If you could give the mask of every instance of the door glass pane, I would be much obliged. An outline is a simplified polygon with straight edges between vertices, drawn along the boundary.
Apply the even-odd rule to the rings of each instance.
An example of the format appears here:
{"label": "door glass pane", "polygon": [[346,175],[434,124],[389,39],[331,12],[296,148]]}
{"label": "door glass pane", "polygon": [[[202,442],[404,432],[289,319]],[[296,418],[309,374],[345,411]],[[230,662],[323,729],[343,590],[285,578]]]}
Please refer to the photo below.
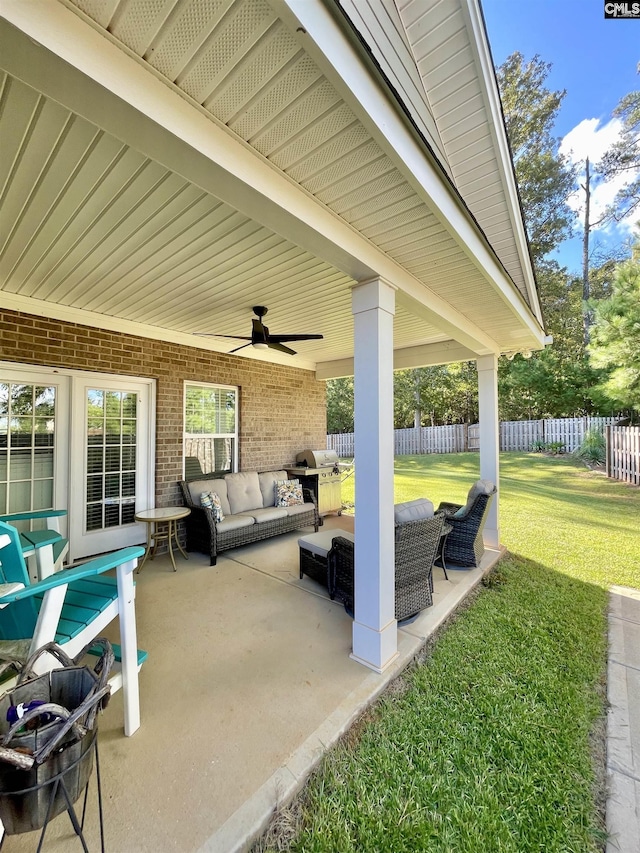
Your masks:
{"label": "door glass pane", "polygon": [[87,500],[85,516],[87,532],[110,528],[134,522],[135,508],[136,458],[138,394],[129,392],[90,388],[87,392],[87,437],[86,450],[87,472],[86,495]]}
{"label": "door glass pane", "polygon": [[54,454],[56,423],[56,387],[22,383],[0,382],[0,514],[4,513],[53,508],[54,466]]}
{"label": "door glass pane", "polygon": [[[33,502],[31,498],[31,483],[27,481],[22,481],[9,484],[9,504],[7,510],[8,513],[13,513],[25,511],[25,507],[29,504]],[[35,506],[29,506],[28,509],[35,509]]]}
{"label": "door glass pane", "polygon": [[53,479],[41,479],[34,482],[33,508],[37,510],[51,508],[53,503]]}

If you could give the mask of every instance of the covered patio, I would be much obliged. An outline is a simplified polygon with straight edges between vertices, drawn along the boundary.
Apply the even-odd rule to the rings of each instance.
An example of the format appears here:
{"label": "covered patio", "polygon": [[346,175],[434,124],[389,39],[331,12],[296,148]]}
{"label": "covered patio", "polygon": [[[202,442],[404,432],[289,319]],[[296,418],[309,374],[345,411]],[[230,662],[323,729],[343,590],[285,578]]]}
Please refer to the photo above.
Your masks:
{"label": "covered patio", "polygon": [[[179,557],[175,574],[167,555],[146,563],[137,580],[138,639],[150,655],[140,674],[142,726],[132,739],[122,735],[122,691],[115,695],[99,721],[106,850],[121,853],[156,853],[160,851],[241,851],[262,831],[273,811],[296,792],[324,753],[422,648],[425,643],[498,558],[498,552],[487,549],[481,567],[469,570],[449,569],[449,582],[439,567],[434,570],[434,605],[398,628],[398,659],[380,675],[350,660],[352,621],[339,602],[331,601],[319,583],[298,576],[298,534],[291,533],[221,554],[216,567],[209,567],[206,556],[191,552],[188,562]],[[67,853],[79,846],[65,814],[49,825],[44,848],[51,853]],[[91,779],[86,833],[90,850],[97,849],[98,837],[95,779]],[[3,851],[18,853],[35,850],[35,833],[6,837]],[[327,517],[327,527],[353,530],[352,517]]]}
{"label": "covered patio", "polygon": [[[355,577],[360,579],[352,642],[353,657],[377,672],[392,664],[397,653],[393,611],[392,425],[393,369],[474,360],[478,369],[481,477],[498,484],[497,356],[543,348],[545,335],[482,13],[478,0],[399,2],[336,0],[226,0],[213,4],[189,0],[149,3],[132,0],[0,0],[4,152],[2,179],[2,355],[18,386],[35,364],[58,379],[61,366],[69,373],[71,409],[82,404],[81,371],[108,372],[119,390],[132,373],[149,402],[144,457],[136,461],[136,509],[175,504],[184,462],[183,385],[196,380],[233,388],[240,401],[235,465],[241,470],[284,469],[299,449],[324,445],[322,380],[354,375],[356,454],[360,463]],[[101,547],[91,550],[82,499],[88,474],[70,461],[74,438],[56,468],[55,492],[69,509],[72,554],[88,555],[116,546],[112,523],[105,523]],[[274,332],[292,332],[296,347],[275,348],[251,330],[250,306],[269,307]],[[499,490],[485,525],[485,543],[499,547]],[[84,442],[89,434],[86,406],[71,422]],[[141,532],[125,518],[118,532],[131,543]]]}
{"label": "covered patio", "polygon": [[[219,400],[234,398],[233,471],[267,471],[291,468],[297,452],[326,442],[325,380],[354,375],[357,476],[355,534],[356,620],[297,577],[296,534],[224,554],[215,568],[195,555],[174,576],[157,563],[145,566],[138,585],[139,646],[150,653],[141,673],[142,727],[132,739],[121,738],[116,696],[101,726],[109,804],[117,803],[118,850],[197,849],[229,829],[227,850],[296,785],[301,773],[406,662],[481,570],[459,574],[460,584],[436,585],[436,604],[411,624],[398,626],[394,617],[393,488],[393,370],[471,360],[478,367],[481,477],[499,485],[483,533],[489,556],[500,548],[497,358],[544,347],[545,333],[479,0],[220,0],[0,0],[0,128],[4,155],[0,163],[0,386],[8,401],[16,388],[35,402],[40,388],[56,403],[39,422],[47,442],[46,473],[11,479],[11,428],[7,432],[4,512],[32,509],[35,480],[46,482],[48,505],[68,508],[71,553],[81,557],[144,541],[145,531],[119,508],[137,511],[180,504],[178,481],[185,477],[187,389],[214,388]],[[294,333],[293,354],[249,336],[253,306],[268,307],[272,333]],[[95,399],[126,401],[128,433],[117,418],[97,419]],[[40,437],[24,416],[27,456]],[[113,463],[109,440],[124,450]],[[114,482],[115,498],[101,487]]]}

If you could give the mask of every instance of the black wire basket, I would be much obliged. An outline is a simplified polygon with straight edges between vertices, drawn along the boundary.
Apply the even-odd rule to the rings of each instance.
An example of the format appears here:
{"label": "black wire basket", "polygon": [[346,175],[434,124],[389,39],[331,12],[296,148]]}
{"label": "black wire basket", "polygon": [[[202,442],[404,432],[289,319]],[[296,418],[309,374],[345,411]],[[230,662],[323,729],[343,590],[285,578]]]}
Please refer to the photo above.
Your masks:
{"label": "black wire basket", "polygon": [[[107,680],[113,661],[113,651],[108,640],[98,639],[90,646],[101,645],[103,650],[94,669],[78,665],[88,650],[88,646],[72,661],[61,648],[52,643],[39,648],[26,664],[16,687],[0,699],[0,819],[8,836],[43,828],[52,818],[69,809],[87,786],[93,767],[94,746],[97,734],[97,711],[105,705],[111,691]],[[64,666],[39,676],[34,676],[33,668],[38,658],[45,653],[53,654]],[[21,716],[15,723],[7,721],[15,716],[17,707],[21,709]]]}

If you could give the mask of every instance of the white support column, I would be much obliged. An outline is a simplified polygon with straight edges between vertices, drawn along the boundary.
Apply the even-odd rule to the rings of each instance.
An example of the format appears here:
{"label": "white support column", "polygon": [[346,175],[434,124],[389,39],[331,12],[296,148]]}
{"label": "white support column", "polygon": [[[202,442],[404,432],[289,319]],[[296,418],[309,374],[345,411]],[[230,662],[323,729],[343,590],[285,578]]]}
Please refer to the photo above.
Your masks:
{"label": "white support column", "polygon": [[353,626],[353,658],[379,673],[397,656],[397,624],[395,618],[395,598],[393,482],[394,448],[393,421],[393,319],[395,311],[395,288],[378,278],[355,286],[352,296],[352,309],[354,316],[354,369],[355,455],[357,470],[355,488],[355,616]]}
{"label": "white support column", "polygon": [[499,547],[500,536],[499,525],[499,424],[498,407],[497,358],[494,354],[477,358],[479,403],[480,441],[480,476],[495,483],[498,488],[498,493],[493,499],[483,531],[483,538],[485,546],[496,549]]}

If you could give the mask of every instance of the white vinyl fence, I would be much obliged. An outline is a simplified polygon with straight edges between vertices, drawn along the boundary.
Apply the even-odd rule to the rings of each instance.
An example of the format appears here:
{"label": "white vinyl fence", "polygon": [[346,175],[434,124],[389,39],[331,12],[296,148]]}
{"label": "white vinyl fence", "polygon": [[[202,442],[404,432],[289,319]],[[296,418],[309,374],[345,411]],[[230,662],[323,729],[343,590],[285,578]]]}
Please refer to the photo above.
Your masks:
{"label": "white vinyl fence", "polygon": [[[500,451],[530,451],[536,444],[547,445],[553,442],[561,444],[564,452],[571,452],[580,446],[587,431],[593,429],[604,431],[605,427],[617,423],[615,418],[584,417],[580,418],[554,419],[508,422],[500,422]],[[470,425],[456,424],[450,425],[395,430],[395,455],[416,455],[430,453],[448,453],[479,449],[479,424]],[[327,434],[327,449],[335,450],[339,457],[354,457],[354,433]]]}
{"label": "white vinyl fence", "polygon": [[635,485],[640,485],[640,426],[606,426],[606,472],[608,476]]}
{"label": "white vinyl fence", "polygon": [[[418,455],[430,453],[442,453],[461,452],[467,449],[467,432],[469,428],[463,424],[429,427],[402,429],[395,430],[395,455]],[[354,447],[354,433],[327,434],[327,449],[335,450],[339,457],[351,457],[355,456]]]}
{"label": "white vinyl fence", "polygon": [[507,451],[524,451],[531,450],[536,443],[547,446],[551,444],[560,444],[563,452],[570,453],[580,447],[587,431],[592,430],[604,431],[606,426],[616,424],[617,418],[593,417],[584,417],[580,418],[546,419],[530,421],[508,422],[500,422],[500,450]]}

